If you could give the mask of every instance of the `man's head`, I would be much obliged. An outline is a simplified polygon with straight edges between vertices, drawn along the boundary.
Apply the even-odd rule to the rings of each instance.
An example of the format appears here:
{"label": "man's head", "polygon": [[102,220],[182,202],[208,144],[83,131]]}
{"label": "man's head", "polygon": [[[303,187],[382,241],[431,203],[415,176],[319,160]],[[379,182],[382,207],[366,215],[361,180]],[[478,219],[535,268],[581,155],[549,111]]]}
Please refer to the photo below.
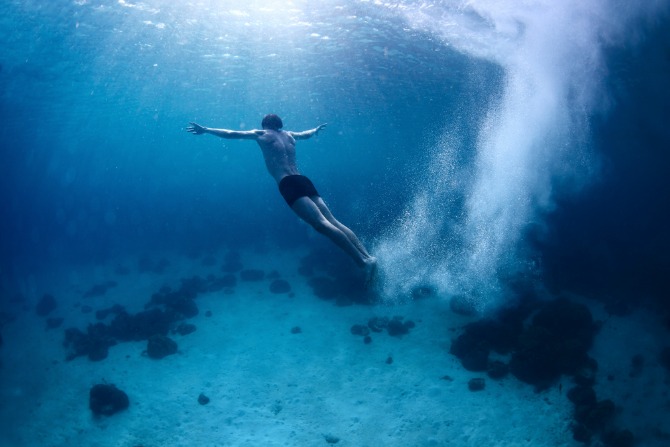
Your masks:
{"label": "man's head", "polygon": [[262,129],[268,129],[278,131],[283,127],[283,123],[280,117],[275,114],[268,114],[263,118],[262,123]]}

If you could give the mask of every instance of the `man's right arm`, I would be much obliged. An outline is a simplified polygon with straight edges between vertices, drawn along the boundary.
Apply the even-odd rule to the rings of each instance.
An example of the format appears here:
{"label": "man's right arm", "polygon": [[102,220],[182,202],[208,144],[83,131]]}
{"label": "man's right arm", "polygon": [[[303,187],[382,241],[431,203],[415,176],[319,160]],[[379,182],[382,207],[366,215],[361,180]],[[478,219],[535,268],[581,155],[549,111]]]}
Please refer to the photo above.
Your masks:
{"label": "man's right arm", "polygon": [[249,139],[256,140],[265,132],[262,130],[239,131],[224,129],[217,129],[201,126],[195,123],[191,123],[186,129],[186,131],[195,135],[199,135],[207,133],[216,136],[227,139]]}

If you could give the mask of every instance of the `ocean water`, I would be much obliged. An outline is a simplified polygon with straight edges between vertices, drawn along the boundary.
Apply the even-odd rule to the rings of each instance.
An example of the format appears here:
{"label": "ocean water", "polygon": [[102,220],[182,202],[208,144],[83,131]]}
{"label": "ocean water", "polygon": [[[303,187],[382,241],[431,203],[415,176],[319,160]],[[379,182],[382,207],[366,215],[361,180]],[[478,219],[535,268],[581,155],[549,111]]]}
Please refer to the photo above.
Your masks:
{"label": "ocean water", "polygon": [[[113,268],[119,260],[222,252],[279,253],[297,261],[308,250],[330,250],[328,242],[294,217],[278,194],[255,143],[189,135],[185,130],[189,122],[227,129],[256,129],[265,113],[278,113],[289,131],[329,124],[316,138],[297,142],[299,168],[312,179],[337,218],[351,227],[380,262],[372,300],[385,306],[411,306],[419,290],[447,303],[456,296],[478,315],[487,315],[518,301],[520,287],[549,295],[574,294],[592,303],[648,309],[668,319],[670,185],[666,177],[670,166],[670,4],[666,1],[571,0],[400,2],[340,0],[272,2],[262,1],[4,0],[0,6],[0,132],[2,159],[0,166],[0,299],[3,316],[0,333],[47,291],[38,279],[76,269]],[[668,327],[653,338],[667,345]],[[328,251],[340,263],[350,262],[340,252]],[[92,285],[101,278],[92,276],[77,280]],[[667,382],[655,389],[667,396]]]}

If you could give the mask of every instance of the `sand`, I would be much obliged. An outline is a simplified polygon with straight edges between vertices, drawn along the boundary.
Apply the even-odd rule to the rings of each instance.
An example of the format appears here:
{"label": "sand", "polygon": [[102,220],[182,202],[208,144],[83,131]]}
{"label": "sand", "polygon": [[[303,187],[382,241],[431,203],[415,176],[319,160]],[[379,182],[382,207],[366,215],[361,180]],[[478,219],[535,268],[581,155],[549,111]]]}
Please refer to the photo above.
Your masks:
{"label": "sand", "polygon": [[[157,360],[143,355],[147,342],[120,343],[110,348],[108,358],[96,363],[83,356],[67,362],[62,344],[65,327],[84,328],[95,319],[94,313],[81,313],[84,303],[98,310],[119,302],[132,312],[140,311],[153,293],[166,284],[178,288],[180,278],[213,273],[220,276],[219,264],[207,267],[198,259],[174,253],[153,254],[153,258],[167,258],[170,264],[163,274],[137,272],[137,256],[94,266],[66,266],[26,279],[24,287],[30,310],[17,312],[15,320],[3,328],[4,347],[0,348],[0,394],[2,398],[0,446],[251,446],[535,446],[576,446],[570,431],[572,405],[558,385],[540,394],[511,376],[495,381],[487,378],[484,391],[469,391],[468,380],[486,375],[467,372],[448,351],[451,340],[469,319],[451,313],[445,297],[431,297],[401,304],[337,306],[314,296],[306,280],[296,272],[301,253],[271,252],[241,254],[244,267],[277,272],[292,285],[292,294],[271,294],[268,280],[238,283],[231,295],[221,291],[198,296],[199,315],[189,320],[198,330],[185,336],[170,335],[179,345],[179,353]],[[94,418],[88,406],[88,392],[94,384],[107,382],[127,392],[131,407],[110,417]],[[401,338],[374,332],[370,345],[349,332],[353,324],[365,324],[371,316],[397,316],[414,321],[417,326]],[[46,330],[44,319],[35,315],[34,305],[44,293],[52,293],[60,303],[53,315],[66,318],[61,328]],[[92,285],[109,280],[119,283],[101,297],[81,297]],[[603,381],[599,395],[622,400],[625,393],[610,382]],[[658,390],[661,371],[650,366],[648,375],[634,380],[652,382],[649,389]],[[609,336],[623,331],[621,320],[608,320],[603,331]],[[604,360],[604,374],[622,374],[615,359]],[[600,335],[595,351],[610,352]],[[130,274],[118,275],[115,271],[120,264],[129,268]],[[205,406],[197,402],[201,392],[211,399]],[[212,254],[218,261],[225,253]],[[626,390],[635,384],[625,380]],[[296,325],[302,332],[291,333]]]}

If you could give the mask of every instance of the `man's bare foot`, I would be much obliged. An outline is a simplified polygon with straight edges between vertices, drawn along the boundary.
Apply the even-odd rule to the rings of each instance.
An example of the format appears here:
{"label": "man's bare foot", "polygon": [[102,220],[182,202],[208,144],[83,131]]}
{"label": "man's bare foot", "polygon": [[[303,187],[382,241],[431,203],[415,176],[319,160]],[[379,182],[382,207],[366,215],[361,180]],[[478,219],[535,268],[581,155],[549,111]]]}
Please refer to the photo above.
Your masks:
{"label": "man's bare foot", "polygon": [[373,257],[369,257],[369,258],[365,260],[365,280],[364,284],[366,288],[370,288],[373,284],[376,278],[377,270],[377,258]]}

